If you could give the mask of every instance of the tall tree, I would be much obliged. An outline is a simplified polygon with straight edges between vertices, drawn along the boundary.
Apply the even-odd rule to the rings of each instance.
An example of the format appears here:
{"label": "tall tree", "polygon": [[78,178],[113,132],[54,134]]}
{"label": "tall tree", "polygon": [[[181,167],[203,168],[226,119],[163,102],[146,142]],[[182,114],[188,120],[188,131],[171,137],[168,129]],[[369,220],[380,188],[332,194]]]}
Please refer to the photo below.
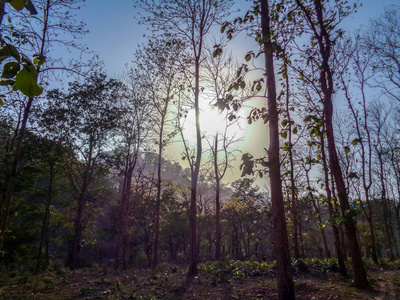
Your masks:
{"label": "tall tree", "polygon": [[276,50],[271,36],[270,19],[270,5],[268,0],[261,1],[260,13],[261,15],[262,43],[265,62],[265,75],[267,90],[267,102],[269,121],[269,136],[268,163],[270,183],[270,189],[272,205],[275,242],[277,257],[276,257],[278,273],[278,287],[279,299],[295,299],[295,294],[293,282],[287,232],[283,198],[280,165],[279,142],[279,113],[277,107],[277,101],[274,66],[274,54]]}
{"label": "tall tree", "polygon": [[55,130],[64,138],[64,142],[74,151],[64,165],[65,172],[70,184],[76,207],[73,225],[73,231],[70,237],[66,265],[72,269],[78,268],[78,262],[81,245],[83,226],[82,222],[89,197],[90,189],[101,174],[108,171],[108,156],[106,150],[110,136],[114,130],[120,113],[116,105],[115,97],[118,97],[121,83],[113,79],[107,80],[105,74],[94,73],[84,82],[71,82],[67,95],[57,89],[48,93],[49,100],[47,109],[43,112],[43,119],[50,130]]}
{"label": "tall tree", "polygon": [[201,75],[200,70],[202,65],[204,45],[211,28],[214,24],[229,14],[231,4],[229,0],[213,1],[215,0],[164,0],[160,1],[150,0],[137,0],[136,3],[149,15],[143,18],[143,22],[152,26],[153,30],[168,37],[177,37],[187,44],[188,48],[187,53],[192,60],[191,71],[188,75],[193,93],[194,101],[193,105],[195,112],[196,138],[196,149],[191,168],[191,196],[189,217],[190,225],[190,250],[188,276],[192,276],[198,273],[197,227],[196,223],[197,213],[196,203],[197,191],[197,184],[199,175],[202,151],[202,139],[199,120],[200,112],[199,104],[200,100],[200,88]]}
{"label": "tall tree", "polygon": [[[337,22],[350,13],[343,6],[340,1],[335,1],[332,8],[323,1],[319,0],[307,1],[296,0],[296,4],[303,15],[308,28],[314,41],[310,43],[316,50],[319,56],[319,60],[309,59],[316,63],[319,70],[319,86],[323,99],[323,105],[325,129],[327,140],[330,167],[335,183],[346,230],[346,234],[350,250],[354,272],[354,282],[356,287],[361,288],[365,288],[369,285],[365,269],[362,260],[360,247],[358,242],[356,226],[354,220],[347,193],[336,149],[335,142],[332,119],[333,115],[333,104],[332,100],[334,91],[334,77],[331,62],[332,49],[337,39],[341,37],[343,33],[340,29],[330,24],[333,22]],[[335,18],[335,17],[338,12],[340,14]]]}
{"label": "tall tree", "polygon": [[[221,260],[221,241],[222,237],[221,226],[221,181],[224,177],[227,171],[232,165],[232,163],[235,159],[234,153],[235,151],[234,146],[240,139],[236,137],[232,130],[238,120],[236,116],[228,111],[223,109],[220,113],[221,117],[223,116],[225,120],[225,126],[221,132],[216,132],[211,141],[206,137],[211,153],[210,160],[212,167],[210,172],[211,176],[215,181],[215,260]],[[206,82],[206,89],[210,94],[210,102],[214,102],[217,107],[219,103],[219,99],[223,99],[228,94],[229,86],[236,80],[236,71],[238,67],[231,56],[224,54],[213,57],[211,50],[205,64]]]}
{"label": "tall tree", "polygon": [[[19,12],[15,12],[14,18],[8,18],[9,25],[1,27],[2,39],[19,47],[19,51],[24,53],[24,55],[20,55],[13,46],[6,45],[2,50],[6,49],[6,56],[1,58],[12,58],[17,61],[11,61],[6,64],[15,66],[9,69],[14,71],[10,73],[6,77],[11,78],[15,76],[15,80],[6,80],[6,84],[13,85],[13,89],[21,91],[27,98],[23,100],[21,115],[21,119],[15,132],[16,136],[12,157],[6,167],[7,181],[1,195],[2,201],[0,227],[0,253],[6,230],[9,211],[18,174],[18,168],[24,136],[27,129],[29,119],[34,101],[42,92],[42,88],[36,83],[49,71],[53,71],[57,69],[66,70],[66,66],[54,66],[55,61],[51,58],[51,48],[58,45],[79,48],[81,47],[74,42],[58,39],[60,32],[71,34],[73,39],[77,38],[83,31],[83,24],[76,21],[73,13],[69,13],[78,7],[80,1],[72,2],[43,0],[36,3],[36,7],[42,14],[37,18],[28,14],[23,11]],[[36,55],[31,64],[26,62],[22,58],[29,54]],[[11,97],[14,97],[11,92]]]}
{"label": "tall tree", "polygon": [[147,91],[147,96],[151,106],[151,112],[149,116],[152,120],[155,142],[158,148],[157,169],[156,173],[157,177],[156,185],[157,189],[154,226],[154,236],[152,266],[157,267],[159,260],[160,212],[163,180],[162,175],[163,150],[172,140],[176,133],[175,123],[174,108],[178,102],[177,99],[183,87],[183,59],[181,53],[185,47],[183,43],[175,39],[151,39],[147,45],[142,49],[137,51],[136,58],[140,63],[139,70],[143,86]]}
{"label": "tall tree", "polygon": [[146,105],[149,99],[148,94],[148,90],[141,74],[137,69],[132,68],[127,70],[123,77],[125,91],[118,103],[119,108],[123,112],[118,121],[117,130],[117,139],[119,146],[116,150],[117,157],[121,158],[118,162],[123,166],[117,166],[121,171],[122,185],[120,195],[116,241],[116,249],[115,268],[125,270],[128,264],[130,236],[129,231],[129,216],[132,199],[132,181],[135,169],[140,159],[140,155],[144,150],[148,144],[152,123],[150,119],[148,107]]}

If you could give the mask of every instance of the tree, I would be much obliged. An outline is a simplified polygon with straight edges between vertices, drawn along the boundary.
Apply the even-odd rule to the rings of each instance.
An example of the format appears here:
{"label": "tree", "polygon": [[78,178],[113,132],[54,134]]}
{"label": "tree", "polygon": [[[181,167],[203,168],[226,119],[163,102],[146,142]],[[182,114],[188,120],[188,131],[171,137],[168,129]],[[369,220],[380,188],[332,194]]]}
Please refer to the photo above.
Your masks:
{"label": "tree", "polygon": [[160,212],[162,191],[162,178],[161,174],[164,148],[170,144],[176,133],[175,122],[176,119],[172,111],[183,88],[183,67],[182,59],[180,54],[185,47],[183,43],[175,39],[169,40],[150,40],[148,44],[142,51],[138,51],[136,60],[140,61],[140,70],[144,86],[148,91],[148,97],[151,103],[152,111],[149,115],[152,120],[154,131],[156,138],[155,144],[158,148],[157,179],[157,191],[155,212],[154,233],[154,244],[152,266],[157,267],[159,259]]}
{"label": "tree", "polygon": [[151,25],[154,30],[168,37],[176,37],[182,40],[188,47],[187,53],[191,60],[192,73],[187,74],[191,84],[190,88],[193,90],[196,129],[196,149],[191,166],[191,197],[189,218],[190,222],[190,250],[188,276],[192,276],[198,274],[197,264],[198,262],[196,218],[197,218],[196,207],[197,184],[199,175],[202,151],[202,139],[199,119],[200,83],[201,75],[200,70],[202,65],[204,44],[211,28],[214,24],[225,17],[229,12],[231,4],[228,0],[215,1],[211,0],[192,0],[188,1],[178,0],[165,0],[161,1],[147,0],[137,0],[136,3],[149,15],[141,19],[147,24]]}
{"label": "tree", "polygon": [[372,70],[375,74],[375,83],[370,84],[377,85],[388,97],[388,98],[400,101],[400,72],[399,68],[400,62],[400,9],[387,9],[381,17],[371,21],[368,27],[362,32],[361,39],[362,46],[371,54]]}
{"label": "tree", "polygon": [[[8,67],[3,70],[2,77],[6,79],[2,84],[11,85],[16,92],[18,90],[28,97],[23,102],[21,113],[21,122],[18,122],[18,127],[15,132],[16,138],[12,151],[13,155],[6,167],[7,181],[5,184],[6,188],[2,194],[2,201],[0,227],[0,254],[2,251],[2,245],[7,226],[9,211],[18,174],[18,167],[25,133],[27,129],[29,119],[34,100],[42,93],[42,89],[37,83],[38,79],[44,79],[41,76],[52,70],[59,69],[66,70],[65,66],[57,67],[51,64],[55,63],[50,56],[50,48],[58,44],[71,46],[79,49],[80,45],[56,38],[60,32],[69,33],[75,38],[83,31],[83,24],[77,23],[74,18],[74,14],[60,13],[61,12],[68,12],[76,8],[79,2],[67,3],[63,1],[55,1],[43,0],[38,2],[36,7],[43,12],[43,18],[36,18],[21,12],[15,12],[18,17],[8,18],[9,26],[2,26],[2,45],[4,39],[9,39],[8,43],[0,50],[1,54],[1,62],[5,59],[13,59],[16,61],[9,61],[4,65]],[[35,54],[35,58],[31,62],[27,57],[27,53]],[[19,4],[23,4],[20,9],[28,2],[24,1],[18,1]],[[19,97],[11,93],[11,97]],[[15,44],[17,47],[10,45]],[[15,80],[11,79],[15,76]]]}
{"label": "tree", "polygon": [[349,11],[344,9],[339,1],[335,1],[332,8],[322,3],[325,1],[316,0],[309,3],[306,1],[296,0],[296,4],[303,15],[312,37],[311,47],[316,48],[315,52],[319,55],[319,60],[314,60],[314,57],[308,58],[314,62],[319,70],[319,86],[323,99],[323,104],[325,131],[327,138],[328,151],[330,167],[332,174],[334,178],[346,231],[354,272],[354,283],[357,288],[365,288],[369,285],[365,269],[362,261],[361,252],[358,241],[357,236],[356,226],[354,222],[351,208],[349,204],[348,196],[339,161],[336,149],[335,142],[332,119],[333,115],[333,106],[332,101],[334,90],[334,78],[331,63],[331,56],[336,40],[342,36],[343,32],[334,26],[330,26],[331,22],[339,22],[334,18],[338,10],[339,16],[337,17],[339,21],[344,17],[349,14]]}
{"label": "tree", "polygon": [[139,70],[132,68],[126,71],[124,78],[124,82],[126,89],[124,96],[120,100],[118,104],[123,113],[118,123],[117,130],[117,139],[120,145],[116,151],[118,157],[121,157],[121,166],[116,167],[121,170],[122,184],[117,225],[117,237],[115,267],[117,270],[121,267],[124,271],[127,267],[129,252],[129,244],[130,240],[129,231],[129,214],[132,197],[132,181],[134,174],[135,168],[137,168],[141,153],[143,153],[149,141],[151,129],[154,123],[151,121],[147,105],[149,98],[149,92],[146,81]]}
{"label": "tree", "polygon": [[287,234],[285,214],[283,199],[279,152],[279,114],[277,108],[277,102],[275,78],[274,67],[274,53],[276,50],[272,40],[270,28],[270,7],[268,1],[262,1],[260,6],[263,51],[265,59],[265,75],[267,91],[267,102],[269,121],[269,137],[268,160],[268,164],[270,183],[270,189],[272,205],[275,242],[276,252],[277,250],[278,286],[279,299],[295,299],[294,285],[293,284],[290,257]]}
{"label": "tree", "polygon": [[[228,168],[230,168],[235,158],[234,154],[235,150],[233,147],[239,140],[228,130],[233,127],[238,119],[227,110],[223,110],[219,113],[224,117],[226,124],[223,132],[216,132],[212,142],[206,137],[211,153],[210,159],[212,167],[211,176],[215,181],[215,260],[221,260],[221,241],[222,237],[221,228],[221,181],[224,177]],[[229,86],[235,81],[236,77],[235,71],[238,67],[231,57],[223,54],[215,57],[211,56],[211,52],[205,64],[207,77],[206,84],[212,95],[210,103],[214,102],[217,107],[219,99],[223,99],[228,93]]]}
{"label": "tree", "polygon": [[73,225],[73,231],[69,243],[66,265],[72,269],[78,268],[78,264],[83,228],[82,221],[85,211],[85,207],[90,197],[90,190],[101,175],[108,172],[109,166],[108,162],[109,156],[105,151],[111,134],[115,129],[120,113],[114,99],[118,97],[121,83],[113,79],[107,80],[106,75],[99,73],[94,73],[84,82],[73,82],[69,84],[69,89],[67,95],[58,90],[53,90],[48,93],[48,105],[43,113],[43,119],[50,132],[55,130],[65,144],[73,150],[63,166],[70,185],[72,194],[76,207]]}

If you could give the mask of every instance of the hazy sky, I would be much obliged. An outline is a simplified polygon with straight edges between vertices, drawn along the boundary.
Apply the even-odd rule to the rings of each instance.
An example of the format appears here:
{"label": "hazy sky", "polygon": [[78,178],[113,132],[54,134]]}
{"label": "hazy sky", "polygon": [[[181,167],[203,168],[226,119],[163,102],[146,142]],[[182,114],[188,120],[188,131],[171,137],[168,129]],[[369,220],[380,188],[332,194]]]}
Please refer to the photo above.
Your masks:
{"label": "hazy sky", "polygon": [[[106,69],[109,75],[117,78],[124,68],[124,64],[130,64],[133,58],[133,54],[137,45],[146,41],[143,37],[144,34],[150,34],[145,27],[137,24],[135,18],[137,12],[133,7],[133,0],[117,0],[113,1],[105,0],[86,0],[86,4],[80,11],[78,16],[87,24],[88,34],[84,36],[81,42],[85,44],[101,58],[105,63]],[[352,15],[346,19],[343,25],[348,31],[352,31],[358,28],[363,24],[367,24],[370,19],[379,17],[383,12],[385,8],[389,8],[393,5],[400,5],[399,0],[364,0],[357,13]],[[246,138],[242,148],[243,152],[254,151],[255,156],[262,155],[264,146],[266,148],[266,129],[262,123],[255,126],[250,126],[246,134]],[[238,0],[234,2],[243,12],[251,3],[244,0]],[[233,41],[233,45],[244,45],[248,46],[247,43]],[[245,50],[243,48],[239,56],[242,57]],[[229,176],[231,181],[237,174]],[[174,148],[173,152],[177,152],[178,148]]]}

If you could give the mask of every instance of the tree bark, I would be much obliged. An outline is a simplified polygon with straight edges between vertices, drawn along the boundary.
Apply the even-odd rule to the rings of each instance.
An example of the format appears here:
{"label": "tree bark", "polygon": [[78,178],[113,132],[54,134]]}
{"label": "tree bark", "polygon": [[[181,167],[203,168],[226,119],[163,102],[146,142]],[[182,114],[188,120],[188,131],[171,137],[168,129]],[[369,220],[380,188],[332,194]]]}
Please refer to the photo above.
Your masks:
{"label": "tree bark", "polygon": [[324,172],[325,187],[327,199],[328,209],[330,216],[330,221],[332,228],[334,236],[334,244],[336,249],[340,274],[346,277],[347,273],[347,269],[345,263],[345,255],[342,250],[342,245],[341,241],[339,228],[335,219],[335,213],[332,202],[332,195],[330,187],[329,175],[328,170],[328,166],[325,151],[325,143],[323,135],[321,133],[320,137],[321,149],[321,153]]}
{"label": "tree bark", "polygon": [[277,108],[276,86],[275,82],[274,63],[273,55],[274,49],[271,39],[270,25],[269,6],[268,0],[261,1],[261,24],[264,41],[263,46],[265,61],[265,74],[267,87],[269,122],[269,144],[268,153],[269,171],[271,195],[273,217],[274,237],[275,241],[277,268],[278,274],[277,278],[279,299],[284,300],[295,299],[295,293],[293,281],[289,248],[284,207],[283,199],[279,152],[279,114]]}
{"label": "tree bark", "polygon": [[218,170],[218,163],[217,159],[218,147],[218,132],[215,137],[214,154],[214,167],[216,182],[216,224],[215,235],[216,233],[215,240],[215,259],[220,261],[221,257],[221,230],[220,209],[220,178]]}

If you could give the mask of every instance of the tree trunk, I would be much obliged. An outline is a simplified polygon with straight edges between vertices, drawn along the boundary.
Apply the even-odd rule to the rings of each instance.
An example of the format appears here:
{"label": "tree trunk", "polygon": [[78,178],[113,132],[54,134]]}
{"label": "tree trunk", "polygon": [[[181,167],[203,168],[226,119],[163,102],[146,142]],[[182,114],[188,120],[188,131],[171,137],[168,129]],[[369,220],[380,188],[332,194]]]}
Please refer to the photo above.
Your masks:
{"label": "tree trunk", "polygon": [[43,245],[48,237],[49,228],[50,210],[50,206],[52,202],[53,192],[54,170],[54,163],[52,162],[51,161],[50,170],[49,186],[45,212],[43,219],[40,241],[39,243],[37,259],[36,263],[35,272],[33,273],[38,274],[43,268],[42,259],[42,255]]}
{"label": "tree trunk", "polygon": [[323,14],[323,7],[320,0],[314,0],[314,6],[321,34],[316,36],[319,46],[320,56],[322,60],[319,81],[324,98],[323,103],[324,116],[330,166],[333,177],[335,181],[337,192],[347,237],[354,271],[354,283],[357,288],[367,288],[369,285],[366,273],[362,260],[361,253],[357,237],[357,232],[349,202],[345,184],[336,150],[332,119],[333,113],[332,97],[333,91],[333,75],[329,63],[331,48],[331,42],[329,34],[326,30],[326,23]]}
{"label": "tree trunk", "polygon": [[161,174],[162,155],[163,145],[163,138],[164,120],[164,116],[162,116],[159,137],[159,153],[158,157],[157,176],[157,192],[156,201],[155,214],[154,235],[153,256],[152,267],[154,268],[158,265],[159,261],[159,243],[160,221],[160,217],[161,195],[161,181],[162,183]]}
{"label": "tree trunk", "polygon": [[273,218],[274,235],[277,258],[277,268],[278,274],[277,278],[279,299],[284,300],[295,299],[295,294],[293,282],[289,248],[284,207],[282,189],[282,185],[280,168],[279,147],[279,114],[277,108],[276,89],[274,67],[274,61],[273,57],[274,47],[271,41],[269,6],[268,0],[261,1],[261,23],[263,38],[265,40],[263,44],[265,61],[265,72],[267,88],[269,121],[269,147],[268,151],[269,171],[271,195]]}
{"label": "tree trunk", "polygon": [[73,236],[69,243],[69,245],[66,266],[73,270],[75,270],[78,266],[78,262],[81,245],[80,247],[80,243],[82,238],[82,222],[83,210],[85,203],[85,197],[82,193],[77,202],[77,210],[74,222],[73,232]]}
{"label": "tree trunk", "polygon": [[[195,86],[194,103],[195,113],[196,135],[196,143],[197,145],[195,162],[193,171],[191,173],[191,192],[189,217],[190,239],[189,267],[188,272],[188,276],[194,276],[198,274],[198,270],[197,266],[198,262],[197,235],[197,187],[198,177],[200,169],[200,165],[202,152],[202,142],[200,128],[199,114],[200,112],[199,103],[200,85],[199,87],[200,71],[200,58],[201,57],[197,56],[195,62]],[[198,52],[198,56],[201,53],[202,39],[199,44],[200,44],[200,48]]]}
{"label": "tree trunk", "polygon": [[325,186],[327,198],[328,209],[330,216],[330,223],[331,223],[334,236],[334,244],[337,252],[339,271],[343,276],[347,276],[347,271],[345,263],[345,255],[342,250],[342,245],[341,241],[339,228],[335,219],[335,213],[334,208],[332,202],[332,196],[331,192],[330,185],[328,170],[328,166],[325,151],[325,144],[323,135],[321,133],[320,137],[321,149],[321,153],[323,165],[324,173]]}
{"label": "tree trunk", "polygon": [[214,160],[214,166],[216,182],[216,211],[215,244],[215,259],[220,261],[221,257],[221,230],[220,209],[220,182],[218,168],[217,156],[218,150],[218,132],[215,137]]}

